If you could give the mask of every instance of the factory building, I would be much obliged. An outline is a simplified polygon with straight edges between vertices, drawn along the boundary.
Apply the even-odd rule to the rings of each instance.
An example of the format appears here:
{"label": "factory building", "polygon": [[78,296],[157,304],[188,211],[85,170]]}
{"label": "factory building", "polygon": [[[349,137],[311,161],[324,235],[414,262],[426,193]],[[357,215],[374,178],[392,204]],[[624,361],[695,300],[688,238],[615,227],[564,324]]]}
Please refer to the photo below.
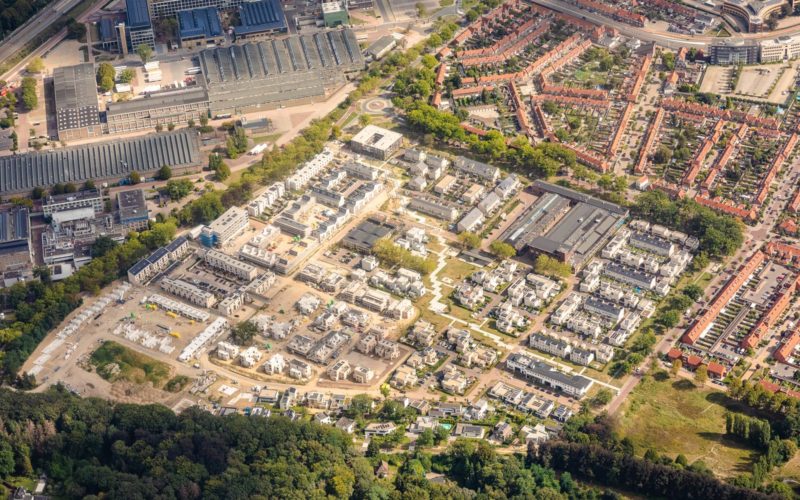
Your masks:
{"label": "factory building", "polygon": [[50,187],[58,183],[82,183],[88,180],[99,181],[119,181],[135,170],[145,177],[168,164],[175,174],[183,173],[200,165],[202,161],[197,134],[191,130],[185,129],[178,131],[69,147],[51,151],[33,152],[4,157],[0,158],[0,195],[5,196],[18,193],[28,193],[35,187]]}
{"label": "factory building", "polygon": [[284,38],[204,50],[199,55],[201,69],[205,77],[210,103],[211,115],[241,114],[312,102],[322,99],[331,91],[344,83],[348,75],[364,69],[364,61],[354,33],[350,30],[337,30],[312,34],[294,35]]}
{"label": "factory building", "polygon": [[627,218],[628,211],[620,206],[557,185],[536,181],[532,188],[541,196],[503,234],[501,238],[514,246],[518,252],[528,251],[538,254],[546,254],[579,268],[606,243]]}
{"label": "factory building", "polygon": [[201,115],[207,115],[209,106],[208,93],[201,84],[184,88],[171,89],[150,93],[141,98],[115,102],[107,104],[107,129],[109,134],[117,134],[146,129],[153,130],[158,124],[165,128],[170,124],[186,123],[190,120],[199,121]]}
{"label": "factory building", "polygon": [[96,89],[96,75],[93,63],[84,63],[79,65],[59,67],[53,70],[53,81],[56,115],[56,125],[59,139],[64,141],[97,137],[102,134]]}
{"label": "factory building", "polygon": [[376,61],[381,59],[397,46],[397,39],[391,35],[386,35],[373,42],[366,50],[367,56],[372,60]]}
{"label": "factory building", "polygon": [[148,93],[143,97],[107,104],[107,131],[111,134],[122,133],[199,120],[201,115],[219,116],[263,111],[324,100],[333,91],[346,82],[348,78],[364,68],[364,60],[352,30],[337,30],[312,34],[292,35],[282,38],[222,47],[218,46],[201,51],[199,55],[201,74],[197,76],[196,81],[187,85],[182,82],[177,87]]}
{"label": "factory building", "polygon": [[119,192],[117,196],[119,223],[127,227],[132,230],[139,230],[146,229],[149,221],[149,211],[147,208],[143,189],[137,189],[133,190]]}
{"label": "factory building", "polygon": [[179,37],[182,47],[204,47],[208,44],[219,44],[225,40],[220,18],[219,11],[213,7],[201,8],[181,11],[177,12],[178,30]]}
{"label": "factory building", "polygon": [[373,9],[375,5],[373,0],[346,0],[346,5],[348,10],[369,10]]}
{"label": "factory building", "polygon": [[333,28],[349,24],[349,16],[347,11],[341,2],[335,0],[333,1],[328,1],[321,4],[323,19],[326,27]]}
{"label": "factory building", "polygon": [[150,13],[153,19],[174,18],[178,12],[183,11],[211,7],[221,10],[229,10],[234,9],[243,3],[243,0],[149,0]]}
{"label": "factory building", "polygon": [[126,35],[127,45],[131,51],[135,51],[138,46],[144,44],[155,50],[155,39],[151,20],[151,16],[147,0],[126,0],[126,22],[122,30]]}
{"label": "factory building", "polygon": [[56,212],[84,208],[92,208],[94,214],[98,214],[103,213],[104,209],[103,197],[98,189],[93,189],[58,195],[51,195],[47,196],[42,205],[43,214],[50,217]]}
{"label": "factory building", "polygon": [[30,225],[28,207],[16,207],[9,210],[0,212],[0,285],[7,287],[17,282],[32,278],[32,254],[30,240]]}

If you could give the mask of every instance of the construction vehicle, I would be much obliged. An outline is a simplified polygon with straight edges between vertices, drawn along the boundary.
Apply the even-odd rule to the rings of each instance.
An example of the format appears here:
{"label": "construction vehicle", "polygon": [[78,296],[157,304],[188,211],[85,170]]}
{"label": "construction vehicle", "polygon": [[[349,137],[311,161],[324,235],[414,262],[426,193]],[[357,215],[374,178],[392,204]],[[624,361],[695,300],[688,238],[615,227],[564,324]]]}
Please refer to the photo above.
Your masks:
{"label": "construction vehicle", "polygon": [[171,311],[167,311],[166,314],[168,316],[172,318],[177,318],[177,314]]}
{"label": "construction vehicle", "polygon": [[171,331],[169,335],[175,338],[180,339],[181,337],[179,333],[173,331],[172,333]]}

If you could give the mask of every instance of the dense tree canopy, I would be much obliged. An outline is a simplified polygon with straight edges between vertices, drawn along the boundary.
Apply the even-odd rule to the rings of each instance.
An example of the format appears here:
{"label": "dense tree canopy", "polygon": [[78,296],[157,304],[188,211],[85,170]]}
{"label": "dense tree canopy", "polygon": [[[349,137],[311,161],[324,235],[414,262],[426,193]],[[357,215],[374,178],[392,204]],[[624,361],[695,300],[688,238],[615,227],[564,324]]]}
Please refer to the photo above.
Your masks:
{"label": "dense tree canopy", "polygon": [[[434,456],[420,451],[391,458],[398,471],[389,479],[379,479],[373,471],[378,461],[389,457],[374,449],[372,458],[360,456],[349,435],[331,427],[305,421],[291,421],[282,417],[263,418],[238,415],[219,417],[198,409],[190,409],[177,416],[164,406],[116,404],[97,399],[81,399],[56,388],[40,395],[0,391],[0,468],[0,479],[13,474],[29,476],[46,473],[53,496],[65,498],[97,497],[114,498],[246,499],[257,498],[305,499],[316,498],[391,499],[469,499],[478,493],[500,498],[595,499],[616,496],[578,486],[567,473],[558,479],[554,471],[535,464],[525,464],[522,458],[498,456],[487,442],[458,441],[443,455]],[[445,474],[452,482],[440,484],[430,482],[425,475],[433,471]]]}
{"label": "dense tree canopy", "polygon": [[31,1],[25,0],[3,0],[0,4],[0,24],[4,36],[23,24],[35,13],[45,6],[50,2],[46,0],[35,0]]}
{"label": "dense tree canopy", "polygon": [[718,214],[711,209],[704,207],[689,199],[674,201],[661,191],[656,190],[643,193],[638,196],[632,210],[635,215],[649,221],[682,231],[698,238],[700,242],[700,249],[713,257],[731,255],[743,244],[743,223],[734,217]]}

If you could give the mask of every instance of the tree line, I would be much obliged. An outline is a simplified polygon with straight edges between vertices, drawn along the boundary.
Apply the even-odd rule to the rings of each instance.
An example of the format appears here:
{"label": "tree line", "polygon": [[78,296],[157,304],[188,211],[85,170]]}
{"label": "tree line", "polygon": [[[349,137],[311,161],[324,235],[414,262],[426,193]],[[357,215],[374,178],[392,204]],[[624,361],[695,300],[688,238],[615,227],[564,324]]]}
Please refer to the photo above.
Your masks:
{"label": "tree line", "polygon": [[528,458],[531,462],[560,471],[566,471],[580,478],[590,479],[605,485],[622,488],[649,496],[674,499],[685,499],[750,500],[769,499],[771,495],[746,488],[725,483],[712,476],[636,458],[631,454],[625,454],[597,444],[568,442],[559,440],[545,442],[537,448],[529,448]]}
{"label": "tree line", "polygon": [[3,0],[0,4],[0,26],[2,26],[2,33],[5,35],[13,31],[22,25],[38,11],[50,3],[48,0],[36,0],[32,1],[26,0]]}
{"label": "tree line", "polygon": [[414,255],[408,250],[401,247],[395,244],[388,238],[381,238],[375,242],[372,248],[372,253],[383,263],[389,266],[398,266],[410,269],[418,272],[424,275],[430,274],[436,267],[436,260],[432,257],[425,258]]}
{"label": "tree line", "polygon": [[[283,417],[216,416],[193,407],[178,415],[162,405],[119,404],[93,398],[81,399],[58,387],[38,395],[0,390],[0,479],[16,476],[33,477],[44,472],[48,478],[48,494],[61,498],[138,498],[221,499],[279,498],[425,499],[530,498],[557,500],[617,499],[618,495],[581,485],[568,474],[557,475],[553,469],[525,461],[521,456],[499,456],[487,442],[457,440],[445,453],[434,454],[421,448],[409,453],[378,453],[363,457],[343,431],[304,420],[292,421]],[[395,471],[389,478],[379,478],[374,471],[381,461],[387,461]],[[426,477],[431,471],[446,476],[447,482],[432,482]]]}

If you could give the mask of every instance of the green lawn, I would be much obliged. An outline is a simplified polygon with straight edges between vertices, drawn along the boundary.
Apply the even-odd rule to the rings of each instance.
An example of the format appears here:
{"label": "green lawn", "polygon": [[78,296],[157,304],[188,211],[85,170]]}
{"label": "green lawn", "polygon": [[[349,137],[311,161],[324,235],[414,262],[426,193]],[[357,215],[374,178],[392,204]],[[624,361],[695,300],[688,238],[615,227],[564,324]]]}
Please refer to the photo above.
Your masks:
{"label": "green lawn", "polygon": [[452,257],[447,259],[445,267],[439,272],[438,277],[441,281],[442,278],[449,278],[456,282],[460,281],[467,277],[478,269],[478,267],[456,258]]}
{"label": "green lawn", "polygon": [[701,459],[719,476],[729,477],[750,471],[752,462],[759,456],[757,452],[725,437],[725,412],[730,411],[742,411],[747,410],[720,391],[696,388],[691,381],[670,379],[664,375],[657,380],[651,376],[646,376],[628,398],[620,414],[620,424],[621,434],[632,439],[640,456],[650,447],[660,453],[672,456],[683,453],[690,462]]}
{"label": "green lawn", "polygon": [[477,321],[471,316],[473,312],[456,304],[454,301],[448,298],[444,298],[442,301],[450,306],[449,314],[464,321],[473,323]]}
{"label": "green lawn", "polygon": [[452,320],[430,310],[428,306],[432,298],[432,294],[428,293],[415,303],[416,307],[420,310],[420,314],[419,319],[423,319],[431,323],[435,328],[437,332],[441,332],[450,324]]}
{"label": "green lawn", "polygon": [[253,142],[257,145],[263,143],[274,142],[282,136],[283,132],[274,133],[262,136],[256,136],[252,138]]}
{"label": "green lawn", "polygon": [[604,83],[608,80],[608,73],[600,71],[596,68],[596,64],[591,63],[576,71],[574,75],[575,80],[585,85],[595,86]]}
{"label": "green lawn", "polygon": [[[151,382],[154,387],[161,387],[170,375],[170,367],[165,363],[156,360],[150,357],[132,350],[113,341],[107,341],[91,354],[90,363],[96,367],[98,375],[110,381],[124,380],[136,383],[144,383]],[[118,372],[113,372],[113,363],[119,367]]]}

